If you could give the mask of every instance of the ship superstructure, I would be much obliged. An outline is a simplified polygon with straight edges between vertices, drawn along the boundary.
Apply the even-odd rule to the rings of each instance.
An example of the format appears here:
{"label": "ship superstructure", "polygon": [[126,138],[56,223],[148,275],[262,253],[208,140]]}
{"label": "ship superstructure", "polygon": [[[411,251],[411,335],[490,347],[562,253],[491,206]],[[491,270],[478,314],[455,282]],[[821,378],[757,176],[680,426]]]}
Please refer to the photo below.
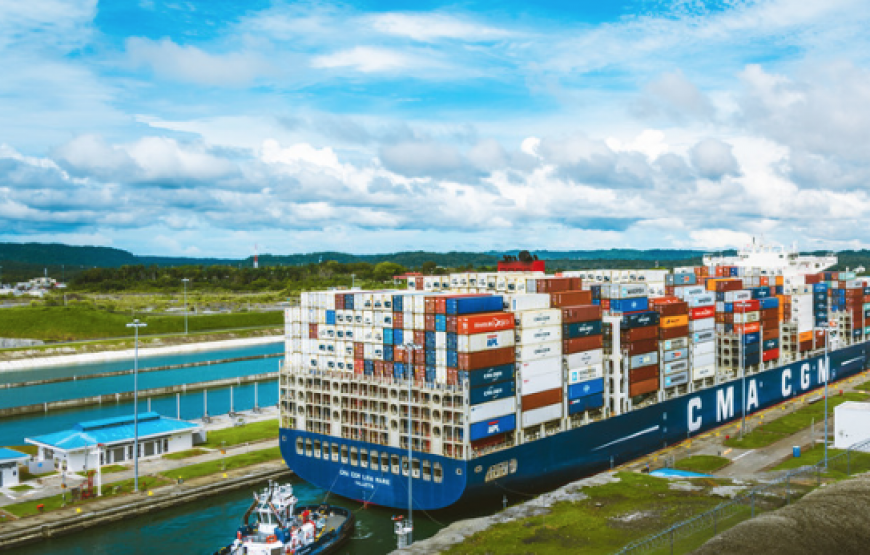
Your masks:
{"label": "ship superstructure", "polygon": [[[377,291],[347,290],[302,293],[300,306],[286,310],[287,353],[280,372],[281,448],[288,465],[302,478],[349,499],[406,509],[408,473],[413,481],[414,508],[442,508],[472,497],[525,490],[606,468],[824,383],[865,369],[870,286],[851,272],[816,272],[837,262],[827,257],[797,257],[759,267],[782,252],[758,247],[737,254],[743,265],[707,258],[714,264],[682,269],[663,275],[662,290],[641,279],[599,282],[587,271],[545,275],[541,261],[505,264],[506,271],[413,277],[407,290]],[[832,349],[828,360],[823,357],[826,341]],[[659,276],[640,270],[634,275]]]}

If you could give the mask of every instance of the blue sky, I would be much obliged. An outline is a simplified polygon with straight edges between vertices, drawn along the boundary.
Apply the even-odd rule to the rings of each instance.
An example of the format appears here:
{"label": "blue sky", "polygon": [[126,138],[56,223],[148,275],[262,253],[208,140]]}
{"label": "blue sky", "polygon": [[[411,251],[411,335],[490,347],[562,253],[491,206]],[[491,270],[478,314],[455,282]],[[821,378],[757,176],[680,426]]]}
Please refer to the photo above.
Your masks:
{"label": "blue sky", "polygon": [[246,257],[257,243],[261,252],[287,253],[335,250],[365,253],[413,249],[439,250],[733,247],[755,236],[808,248],[859,248],[868,246],[870,154],[870,4],[856,0],[743,2],[661,1],[605,2],[428,2],[134,1],[37,0],[0,5],[0,241],[46,241],[114,246],[142,254]]}

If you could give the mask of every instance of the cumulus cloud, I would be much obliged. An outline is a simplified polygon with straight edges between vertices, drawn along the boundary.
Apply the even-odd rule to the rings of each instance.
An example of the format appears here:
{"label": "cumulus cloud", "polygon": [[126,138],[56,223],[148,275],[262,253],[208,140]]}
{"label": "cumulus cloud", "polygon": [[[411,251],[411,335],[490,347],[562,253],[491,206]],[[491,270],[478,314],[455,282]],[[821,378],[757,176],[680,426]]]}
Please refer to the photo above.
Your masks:
{"label": "cumulus cloud", "polygon": [[380,148],[379,155],[380,160],[386,169],[408,177],[434,177],[467,179],[475,173],[457,148],[453,146],[429,140],[416,140],[384,145]]}
{"label": "cumulus cloud", "polygon": [[718,180],[726,176],[735,176],[740,175],[740,167],[732,151],[732,147],[726,143],[714,138],[707,138],[694,145],[689,153],[693,166],[700,176],[712,180]]}
{"label": "cumulus cloud", "polygon": [[685,76],[680,70],[664,73],[644,87],[644,96],[634,105],[634,111],[638,116],[649,117],[663,115],[677,121],[694,120],[708,120],[714,117],[715,110],[709,98],[690,81]]}
{"label": "cumulus cloud", "polygon": [[272,75],[276,70],[260,54],[240,52],[232,52],[225,54],[212,54],[193,46],[178,44],[167,38],[156,41],[145,38],[133,37],[126,40],[126,51],[129,62],[133,67],[147,66],[160,77],[176,80],[214,86],[245,86],[264,76]]}
{"label": "cumulus cloud", "polygon": [[647,157],[639,152],[616,152],[603,141],[591,139],[582,135],[574,135],[566,138],[548,138],[542,140],[537,150],[543,160],[555,166],[559,175],[578,183],[623,188],[635,188],[651,185],[651,169]]}

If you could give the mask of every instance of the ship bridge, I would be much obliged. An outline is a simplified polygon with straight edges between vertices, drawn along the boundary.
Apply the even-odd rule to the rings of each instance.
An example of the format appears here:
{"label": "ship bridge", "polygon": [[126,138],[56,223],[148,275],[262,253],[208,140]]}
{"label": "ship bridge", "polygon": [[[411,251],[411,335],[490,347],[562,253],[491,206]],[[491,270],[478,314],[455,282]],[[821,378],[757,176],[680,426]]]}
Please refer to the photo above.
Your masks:
{"label": "ship bridge", "polygon": [[703,265],[708,266],[732,266],[748,268],[763,268],[763,273],[787,275],[801,275],[821,272],[837,264],[838,260],[837,256],[832,253],[823,256],[803,255],[798,252],[796,246],[788,249],[781,245],[768,245],[757,243],[753,243],[741,249],[736,256],[726,256],[715,254],[707,254],[703,256]]}

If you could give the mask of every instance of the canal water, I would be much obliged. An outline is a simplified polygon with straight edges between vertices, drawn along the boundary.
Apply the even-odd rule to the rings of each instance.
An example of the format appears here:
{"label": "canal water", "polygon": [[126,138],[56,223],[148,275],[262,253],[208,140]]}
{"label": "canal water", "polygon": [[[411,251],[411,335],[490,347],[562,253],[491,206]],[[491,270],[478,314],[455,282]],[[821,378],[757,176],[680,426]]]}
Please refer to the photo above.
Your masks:
{"label": "canal water", "polygon": [[[210,498],[177,506],[167,510],[122,520],[103,527],[89,529],[16,549],[17,555],[150,555],[159,554],[210,555],[221,546],[231,542],[244,514],[252,500],[253,488],[239,490],[218,498]],[[327,502],[353,509],[357,519],[356,531],[353,539],[338,552],[343,555],[378,555],[390,552],[396,545],[392,517],[403,512],[375,507],[364,508],[357,502],[331,496]],[[420,540],[433,536],[442,526],[462,518],[474,518],[488,513],[483,508],[442,510],[434,514],[415,512],[415,539]],[[297,479],[292,479],[295,494],[299,499],[300,504],[319,503],[324,500],[325,492]],[[502,507],[491,507],[490,513]]]}
{"label": "canal water", "polygon": [[[28,414],[0,419],[0,446],[22,445],[25,438],[66,429],[78,422],[116,416],[133,414],[132,401],[121,402]],[[0,390],[0,408],[4,408],[127,391],[133,391],[133,375],[118,376]],[[269,358],[209,365],[175,370],[157,371],[139,375],[139,390],[157,387],[228,378],[277,371],[279,358]],[[206,399],[208,412],[211,416],[230,412],[231,393],[229,387],[209,389],[206,395],[202,391],[180,394],[180,404],[174,395],[150,399],[151,410],[172,417],[179,416],[183,419],[195,419],[203,417]],[[203,352],[140,358],[140,368],[235,358],[283,352],[284,342],[271,344]],[[0,381],[24,381],[76,375],[86,375],[132,369],[132,360],[116,361],[0,373]],[[237,411],[249,410],[254,407],[255,388],[259,406],[275,405],[278,400],[277,380],[232,387],[233,409]],[[149,399],[140,398],[139,411],[148,410]]]}

